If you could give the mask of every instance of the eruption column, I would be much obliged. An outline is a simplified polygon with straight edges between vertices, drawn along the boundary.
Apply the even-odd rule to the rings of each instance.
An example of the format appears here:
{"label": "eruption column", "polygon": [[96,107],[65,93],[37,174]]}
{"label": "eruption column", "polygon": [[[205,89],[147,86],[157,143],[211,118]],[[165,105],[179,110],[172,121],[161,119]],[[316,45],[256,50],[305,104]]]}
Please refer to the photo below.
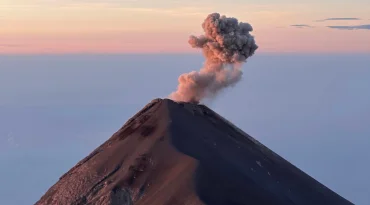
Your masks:
{"label": "eruption column", "polygon": [[217,13],[211,13],[205,20],[202,25],[205,34],[198,37],[194,36],[190,36],[188,43],[194,48],[201,48],[206,59],[204,66],[200,71],[193,71],[189,73],[183,74],[178,78],[179,84],[177,90],[170,94],[169,98],[179,101],[198,103],[203,99],[215,97],[221,90],[227,87],[235,85],[241,79],[242,75],[241,66],[248,58],[254,54],[258,47],[255,42],[254,37],[249,33],[254,30],[251,25],[247,23],[240,22],[235,18],[229,18],[225,16],[221,16]]}

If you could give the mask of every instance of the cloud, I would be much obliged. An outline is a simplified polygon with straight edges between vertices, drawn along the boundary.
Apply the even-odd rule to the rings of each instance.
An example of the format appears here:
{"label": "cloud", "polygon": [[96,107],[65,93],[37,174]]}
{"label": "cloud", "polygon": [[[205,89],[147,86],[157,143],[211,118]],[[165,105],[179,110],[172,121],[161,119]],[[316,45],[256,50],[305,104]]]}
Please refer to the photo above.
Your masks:
{"label": "cloud", "polygon": [[347,21],[358,20],[362,20],[359,18],[345,18],[341,17],[343,18],[329,18],[320,20],[316,20],[316,22],[333,21]]}
{"label": "cloud", "polygon": [[20,47],[23,45],[15,44],[0,44],[0,47],[12,48],[16,47]]}
{"label": "cloud", "polygon": [[363,25],[347,26],[326,26],[329,28],[343,30],[370,30],[370,24],[366,24],[368,25]]}
{"label": "cloud", "polygon": [[293,24],[295,25],[290,25],[291,27],[302,28],[312,28],[312,26],[305,24]]}
{"label": "cloud", "polygon": [[16,141],[14,137],[12,132],[9,132],[7,136],[8,139],[7,140],[9,146],[14,147],[19,147],[19,145]]}
{"label": "cloud", "polygon": [[[55,9],[97,9],[101,10],[106,9],[122,10],[124,12],[133,12],[150,13],[154,13],[172,16],[177,16],[181,17],[186,16],[203,16],[207,15],[211,11],[206,11],[207,7],[194,6],[190,7],[179,1],[172,1],[166,4],[162,3],[155,2],[145,3],[144,1],[134,0],[0,0],[0,10],[4,8],[7,10],[20,9],[24,8],[29,9],[37,8],[46,9],[50,8]],[[0,47],[6,47],[1,45],[0,45]],[[1,21],[1,15],[0,18]]]}

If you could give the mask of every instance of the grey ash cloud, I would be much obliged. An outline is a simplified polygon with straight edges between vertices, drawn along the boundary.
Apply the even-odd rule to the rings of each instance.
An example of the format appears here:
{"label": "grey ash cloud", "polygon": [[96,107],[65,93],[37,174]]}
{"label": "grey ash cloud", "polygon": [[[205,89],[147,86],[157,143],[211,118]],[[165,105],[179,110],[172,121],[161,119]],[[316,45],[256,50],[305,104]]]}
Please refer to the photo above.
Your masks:
{"label": "grey ash cloud", "polygon": [[289,26],[292,26],[290,27],[303,28],[312,28],[312,26],[305,24],[294,24]]}
{"label": "grey ash cloud", "polygon": [[207,98],[209,99],[214,97],[224,89],[233,86],[240,81],[243,73],[241,69],[242,64],[246,62],[248,58],[252,56],[258,48],[254,38],[250,33],[253,29],[250,23],[240,22],[235,18],[231,17],[227,17],[218,13],[212,13],[207,16],[202,25],[205,34],[198,36],[190,36],[188,43],[194,48],[198,48],[202,50],[206,60],[204,66],[201,70],[183,74],[178,79],[179,83],[177,91],[173,92],[169,97],[175,101],[194,102],[198,103],[203,99]]}
{"label": "grey ash cloud", "polygon": [[316,22],[320,22],[331,21],[351,21],[362,20],[359,18],[352,18],[354,17],[348,18],[342,17],[340,18],[329,18],[318,20],[316,20]]}
{"label": "grey ash cloud", "polygon": [[368,25],[362,25],[346,26],[326,26],[329,28],[343,30],[370,30],[370,24],[366,24]]}

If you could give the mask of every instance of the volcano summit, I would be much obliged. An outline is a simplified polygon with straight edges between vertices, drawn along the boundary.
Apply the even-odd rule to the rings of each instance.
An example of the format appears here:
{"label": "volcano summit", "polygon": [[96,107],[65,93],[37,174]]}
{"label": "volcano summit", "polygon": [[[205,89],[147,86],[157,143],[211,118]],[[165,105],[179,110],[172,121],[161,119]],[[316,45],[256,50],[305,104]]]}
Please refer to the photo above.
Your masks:
{"label": "volcano summit", "polygon": [[119,130],[109,139],[59,179],[36,204],[38,205],[63,204],[80,205],[84,204],[115,205],[235,205],[348,205],[352,204],[300,170],[204,105],[176,102],[166,99],[155,99],[134,116]]}

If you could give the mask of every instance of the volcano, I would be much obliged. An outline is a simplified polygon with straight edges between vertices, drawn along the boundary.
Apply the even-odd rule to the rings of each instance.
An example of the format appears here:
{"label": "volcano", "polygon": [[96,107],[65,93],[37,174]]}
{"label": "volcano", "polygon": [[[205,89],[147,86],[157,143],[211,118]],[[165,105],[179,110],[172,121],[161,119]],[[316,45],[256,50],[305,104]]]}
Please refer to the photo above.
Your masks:
{"label": "volcano", "polygon": [[97,204],[102,205],[351,205],[352,203],[332,191],[275,153],[204,105],[189,103],[181,103],[166,99],[155,99],[147,105],[133,117],[107,141],[100,146],[61,177],[58,182],[49,189],[35,205],[48,205],[52,204],[67,205]]}

